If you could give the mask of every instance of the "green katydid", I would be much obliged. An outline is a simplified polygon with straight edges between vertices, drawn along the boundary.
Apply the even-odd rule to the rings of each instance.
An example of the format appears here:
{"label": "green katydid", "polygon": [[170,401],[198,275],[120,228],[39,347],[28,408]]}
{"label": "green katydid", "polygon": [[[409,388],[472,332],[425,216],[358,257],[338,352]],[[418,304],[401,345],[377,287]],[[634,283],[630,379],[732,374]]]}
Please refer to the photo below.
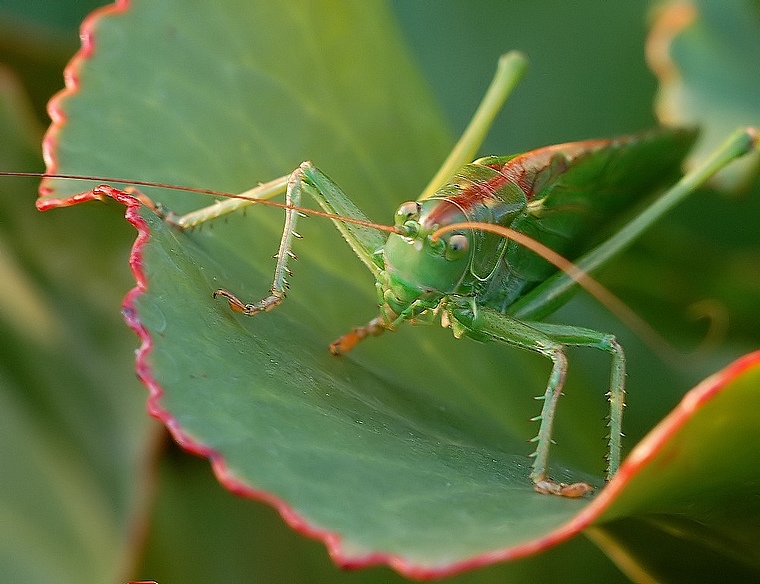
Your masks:
{"label": "green katydid", "polygon": [[402,322],[429,322],[438,317],[457,337],[466,336],[482,341],[497,341],[544,355],[553,362],[543,401],[531,475],[537,492],[579,497],[590,489],[585,483],[557,484],[548,476],[548,457],[554,414],[567,370],[566,346],[586,346],[611,353],[608,478],[614,475],[620,463],[625,374],[625,354],[613,335],[583,328],[540,322],[567,299],[582,276],[564,271],[514,240],[513,233],[526,235],[573,261],[581,275],[599,269],[643,232],[650,225],[717,170],[752,147],[755,135],[750,131],[739,131],[703,165],[689,174],[606,240],[597,234],[676,173],[695,136],[690,130],[659,130],[640,135],[609,140],[595,140],[552,146],[513,156],[491,156],[471,162],[497,112],[523,72],[524,59],[513,52],[501,58],[495,78],[467,130],[419,200],[403,203],[396,212],[394,233],[386,237],[326,175],[306,161],[292,173],[259,186],[233,199],[178,217],[143,199],[178,229],[188,229],[256,202],[285,194],[286,218],[269,296],[249,304],[223,288],[213,294],[226,299],[233,310],[249,316],[272,310],[284,300],[287,289],[288,263],[303,193],[309,194],[332,219],[347,242],[375,277],[381,314],[334,341],[330,347],[334,354],[343,354],[364,338],[397,328]]}

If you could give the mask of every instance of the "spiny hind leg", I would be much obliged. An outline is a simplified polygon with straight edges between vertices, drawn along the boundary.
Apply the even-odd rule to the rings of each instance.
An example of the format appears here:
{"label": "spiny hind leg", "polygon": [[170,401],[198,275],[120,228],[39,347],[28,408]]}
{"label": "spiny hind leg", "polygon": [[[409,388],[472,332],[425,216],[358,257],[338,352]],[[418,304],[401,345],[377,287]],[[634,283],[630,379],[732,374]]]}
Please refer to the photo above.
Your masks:
{"label": "spiny hind leg", "polygon": [[[287,265],[289,258],[297,259],[292,251],[292,239],[301,237],[295,231],[297,217],[300,213],[295,207],[300,207],[304,192],[308,194],[325,212],[335,215],[333,222],[358,257],[375,273],[380,273],[373,254],[385,242],[382,233],[369,226],[371,223],[364,213],[346,196],[336,184],[309,162],[304,162],[288,177],[285,187],[286,208],[285,213],[285,223],[278,252],[275,257],[276,264],[272,287],[268,296],[258,302],[248,303],[242,301],[229,291],[221,289],[214,293],[215,297],[224,297],[232,309],[248,316],[271,310],[281,304],[286,295],[288,287],[287,277],[291,275]],[[273,191],[281,184],[271,183]]]}
{"label": "spiny hind leg", "polygon": [[[222,201],[184,215],[177,215],[159,202],[155,202],[145,194],[133,187],[127,191],[169,224],[180,230],[184,230],[199,226],[204,223],[253,204],[258,200],[267,200],[285,192],[287,205],[292,206],[300,203],[300,191],[301,173],[299,168],[288,177],[281,177],[260,185],[232,198]],[[287,209],[285,226],[279,250],[276,256],[277,262],[273,284],[269,296],[255,303],[247,303],[242,301],[229,291],[222,289],[214,290],[213,297],[224,296],[232,310],[247,315],[252,315],[272,309],[281,303],[285,296],[287,285],[286,274],[291,274],[286,264],[289,257],[295,258],[291,250],[292,237],[300,237],[295,231],[295,218],[298,212],[293,209]]]}
{"label": "spiny hind leg", "polygon": [[272,310],[281,304],[287,294],[288,284],[286,277],[292,274],[287,265],[288,259],[298,259],[292,251],[292,239],[301,237],[295,230],[297,217],[299,213],[294,207],[300,206],[303,180],[302,171],[299,166],[288,178],[286,189],[286,204],[289,208],[285,209],[285,223],[278,252],[275,256],[276,264],[273,281],[269,295],[257,302],[251,303],[242,301],[229,291],[222,289],[217,289],[213,294],[213,298],[224,297],[233,311],[249,316]]}
{"label": "spiny hind leg", "polygon": [[549,335],[553,338],[566,345],[587,347],[603,350],[611,354],[612,358],[609,390],[607,394],[610,403],[608,447],[607,459],[608,463],[606,478],[608,482],[617,471],[620,465],[623,433],[622,428],[622,420],[625,398],[625,376],[626,364],[624,351],[613,335],[585,328],[544,323],[529,323],[535,328]]}
{"label": "spiny hind leg", "polygon": [[449,317],[457,321],[466,335],[479,339],[487,338],[540,354],[552,361],[552,368],[544,394],[539,399],[543,401],[541,413],[532,420],[540,422],[538,434],[530,441],[536,443],[530,477],[537,492],[573,498],[581,497],[593,491],[593,487],[584,482],[569,484],[555,482],[548,475],[548,459],[555,413],[565,380],[567,368],[567,360],[564,343],[529,323],[522,322],[497,311],[480,307],[476,315],[469,309],[456,309],[449,312]]}
{"label": "spiny hind leg", "polygon": [[309,194],[325,212],[334,215],[333,222],[355,253],[376,276],[380,271],[374,252],[383,245],[384,238],[366,216],[334,182],[308,161],[303,163],[287,177],[280,177],[233,198],[181,216],[176,215],[138,191],[132,191],[134,195],[166,221],[181,230],[191,228],[264,199],[269,199],[284,192],[286,200],[285,223],[278,252],[275,256],[276,264],[272,287],[268,296],[255,303],[244,302],[231,292],[224,289],[215,290],[213,296],[226,298],[232,310],[247,315],[252,315],[271,310],[280,304],[285,298],[288,286],[287,278],[291,273],[286,264],[290,258],[297,259],[292,251],[292,238],[300,238],[295,228],[303,192]]}

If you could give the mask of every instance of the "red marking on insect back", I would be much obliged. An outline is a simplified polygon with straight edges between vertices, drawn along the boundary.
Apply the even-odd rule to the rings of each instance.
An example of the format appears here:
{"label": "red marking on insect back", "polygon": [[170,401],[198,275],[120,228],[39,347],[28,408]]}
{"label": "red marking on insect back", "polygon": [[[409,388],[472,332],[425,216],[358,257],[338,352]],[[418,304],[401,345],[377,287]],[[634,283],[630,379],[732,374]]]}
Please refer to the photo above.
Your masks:
{"label": "red marking on insect back", "polygon": [[554,145],[527,152],[513,158],[506,163],[500,171],[506,178],[519,186],[530,201],[553,176],[563,172],[572,160],[579,155],[601,148],[609,144],[610,140],[590,140],[578,142]]}
{"label": "red marking on insect back", "polygon": [[494,193],[506,184],[509,178],[500,172],[500,174],[484,182],[471,182],[470,185],[452,199],[459,204],[465,209],[477,203],[482,203],[492,198]]}
{"label": "red marking on insect back", "polygon": [[471,181],[455,195],[446,197],[455,207],[440,205],[429,215],[431,224],[443,225],[459,220],[457,217],[459,210],[469,213],[476,205],[487,204],[494,199],[494,194],[509,182],[516,184],[525,194],[528,200],[532,199],[540,190],[556,176],[566,170],[570,163],[578,156],[587,154],[610,144],[610,140],[598,139],[549,146],[524,153],[509,160],[504,165],[492,164],[484,165],[499,173],[486,181]]}
{"label": "red marking on insect back", "polygon": [[493,200],[495,192],[506,184],[509,179],[505,176],[500,174],[484,182],[472,181],[458,193],[443,200],[430,212],[428,219],[429,225],[445,225],[463,220],[477,205],[487,205],[489,201]]}
{"label": "red marking on insect back", "polygon": [[[466,207],[458,202],[454,203],[454,197],[438,201],[436,205],[430,212],[427,218],[428,225],[446,225],[455,222],[464,217],[462,211],[471,208]],[[471,205],[473,203],[467,203]]]}

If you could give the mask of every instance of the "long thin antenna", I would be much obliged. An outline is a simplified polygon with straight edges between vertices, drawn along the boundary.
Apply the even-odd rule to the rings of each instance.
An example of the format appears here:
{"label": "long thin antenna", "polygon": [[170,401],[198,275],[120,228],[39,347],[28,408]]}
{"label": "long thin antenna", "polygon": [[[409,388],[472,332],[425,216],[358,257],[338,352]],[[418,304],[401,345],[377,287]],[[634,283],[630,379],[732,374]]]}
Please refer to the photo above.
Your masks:
{"label": "long thin antenna", "polygon": [[[395,227],[362,220],[309,208],[295,206],[275,201],[249,197],[245,193],[237,194],[203,188],[182,186],[142,180],[131,180],[111,177],[65,174],[53,174],[34,172],[22,172],[0,171],[0,176],[59,179],[89,181],[103,183],[119,183],[134,186],[146,186],[226,198],[227,199],[239,199],[249,201],[253,204],[260,204],[287,210],[294,210],[307,215],[322,217],[346,223],[350,223],[390,233],[397,233],[399,229]],[[149,199],[148,197],[135,196],[144,204],[159,214],[163,214],[162,210]],[[91,190],[97,194],[97,186]]]}

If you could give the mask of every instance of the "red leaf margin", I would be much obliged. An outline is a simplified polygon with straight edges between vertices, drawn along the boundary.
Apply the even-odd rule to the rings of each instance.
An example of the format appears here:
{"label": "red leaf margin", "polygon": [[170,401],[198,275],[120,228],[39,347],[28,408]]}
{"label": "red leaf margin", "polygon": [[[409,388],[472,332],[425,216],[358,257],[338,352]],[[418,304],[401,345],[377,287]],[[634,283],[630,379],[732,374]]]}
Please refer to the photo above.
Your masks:
{"label": "red leaf margin", "polygon": [[[65,198],[52,198],[53,190],[43,182],[36,206],[42,211],[106,197],[110,197],[126,206],[125,217],[136,229],[138,234],[132,248],[129,262],[137,284],[123,299],[122,310],[126,323],[138,336],[141,343],[136,355],[136,373],[149,390],[147,405],[149,414],[164,424],[176,442],[189,453],[208,458],[217,478],[224,487],[235,494],[264,502],[274,507],[289,526],[303,535],[322,541],[335,564],[346,569],[356,569],[385,564],[404,576],[420,580],[442,578],[500,562],[518,559],[546,550],[578,534],[602,516],[629,482],[684,425],[696,411],[721,392],[732,379],[753,367],[760,367],[760,351],[748,354],[706,379],[689,392],[669,415],[665,418],[631,451],[616,475],[598,495],[576,516],[544,536],[516,546],[482,554],[444,566],[432,567],[419,566],[397,555],[379,552],[358,556],[345,552],[342,535],[312,525],[283,500],[271,493],[252,488],[237,477],[227,465],[222,454],[187,435],[173,415],[159,404],[164,391],[154,377],[148,360],[153,344],[150,334],[140,321],[135,306],[135,300],[149,288],[141,252],[151,236],[149,226],[139,214],[141,203],[132,195],[108,186],[103,186]],[[65,88],[50,100],[47,109],[53,121],[43,139],[43,154],[48,174],[58,173],[58,162],[55,155],[59,135],[67,121],[62,104],[80,90],[78,73],[84,62],[93,55],[97,47],[93,33],[96,24],[102,18],[124,12],[130,8],[130,0],[116,0],[114,4],[97,9],[84,20],[80,30],[82,46],[64,70]]]}
{"label": "red leaf margin", "polygon": [[[68,63],[63,72],[65,87],[49,100],[47,110],[52,122],[43,138],[42,153],[46,168],[46,174],[58,174],[59,168],[56,153],[59,134],[65,126],[67,117],[61,104],[80,90],[79,72],[85,62],[94,54],[97,45],[94,33],[98,21],[109,16],[125,12],[129,9],[131,0],[116,0],[113,4],[104,6],[93,11],[85,18],[80,27],[81,47]],[[50,198],[54,190],[43,182],[39,189],[39,197],[36,203],[37,209],[41,211],[68,206],[87,201],[100,198],[93,190],[61,199]],[[126,200],[121,202],[127,204]]]}

